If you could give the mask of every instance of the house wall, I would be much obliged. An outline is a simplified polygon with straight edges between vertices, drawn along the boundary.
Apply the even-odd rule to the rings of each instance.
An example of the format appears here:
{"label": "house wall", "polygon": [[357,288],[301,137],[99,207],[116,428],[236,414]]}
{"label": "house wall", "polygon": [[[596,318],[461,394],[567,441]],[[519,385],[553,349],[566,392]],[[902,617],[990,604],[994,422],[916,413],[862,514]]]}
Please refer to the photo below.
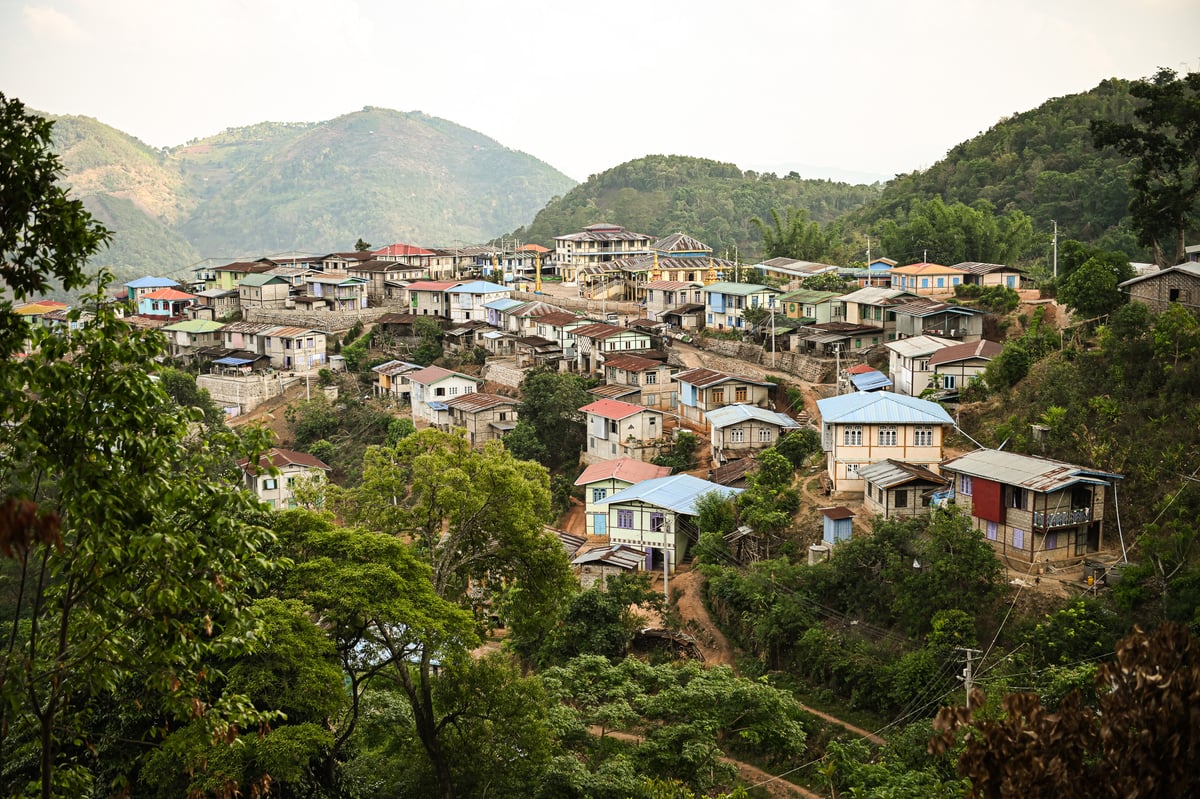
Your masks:
{"label": "house wall", "polygon": [[[710,436],[714,459],[722,464],[726,459],[725,450],[735,450],[739,453],[760,451],[774,445],[780,436],[780,429],[778,425],[770,424],[759,420],[750,419],[722,428],[714,428],[710,426]],[[767,436],[766,440],[761,439],[764,434]]]}
{"label": "house wall", "polygon": [[[930,505],[922,495],[936,486],[918,481],[888,490],[876,485],[868,483],[865,485],[864,506],[870,514],[882,515],[888,518],[911,518],[925,515],[930,512]],[[904,496],[904,506],[899,505],[901,492]]]}
{"label": "house wall", "polygon": [[[857,468],[889,458],[929,468],[936,473],[942,457],[943,426],[938,424],[930,425],[898,424],[894,425],[866,424],[860,425],[862,432],[862,445],[846,444],[846,429],[853,425],[838,424],[828,425],[823,434],[827,448],[827,471],[834,483],[834,492],[864,492],[865,482],[857,473]],[[896,445],[879,444],[879,434],[882,427],[896,427]],[[915,444],[916,430],[920,428],[932,428],[932,445],[919,445]]]}
{"label": "house wall", "polygon": [[[679,524],[687,517],[679,516],[670,510],[638,501],[608,506],[607,525],[610,542],[628,544],[640,547],[650,547],[667,550],[669,561],[673,564],[676,559],[674,553],[686,551],[686,534]],[[632,527],[619,527],[620,514],[622,510],[632,513]],[[670,532],[652,530],[652,518],[659,515],[663,518],[662,527]]]}
{"label": "house wall", "polygon": [[1129,286],[1130,300],[1143,303],[1156,313],[1160,313],[1166,310],[1171,301],[1180,302],[1194,312],[1200,304],[1200,278],[1183,272],[1176,271],[1155,276]]}
{"label": "house wall", "polygon": [[[940,388],[952,388],[960,390],[970,384],[972,380],[982,375],[989,361],[982,359],[970,359],[949,364],[945,364],[934,367],[933,374],[942,378],[937,381]],[[954,386],[947,386],[944,381],[947,376],[953,378]],[[931,384],[936,380],[931,376],[930,380]]]}

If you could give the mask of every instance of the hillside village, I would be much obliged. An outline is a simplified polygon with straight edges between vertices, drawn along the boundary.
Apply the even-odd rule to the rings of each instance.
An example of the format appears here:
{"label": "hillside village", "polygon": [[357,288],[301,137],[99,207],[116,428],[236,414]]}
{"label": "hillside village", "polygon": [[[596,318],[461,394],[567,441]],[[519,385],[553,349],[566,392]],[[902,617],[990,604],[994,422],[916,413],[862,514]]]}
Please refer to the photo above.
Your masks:
{"label": "hillside village", "polygon": [[[884,256],[851,268],[784,258],[746,265],[715,256],[706,245],[681,232],[660,239],[601,222],[557,238],[554,250],[531,244],[508,251],[489,246],[436,249],[398,243],[375,249],[200,266],[187,284],[153,275],[128,282],[117,297],[128,325],[165,334],[170,359],[197,374],[197,384],[234,420],[298,384],[329,383],[328,374],[346,371],[340,340],[351,327],[368,332],[376,358],[359,373],[373,398],[389,402],[418,427],[462,431],[474,448],[502,439],[520,419],[522,379],[533,369],[573,374],[591,381],[594,400],[575,409],[587,436],[575,485],[585,507],[580,528],[561,532],[590,539],[565,539],[578,566],[600,560],[631,569],[673,568],[699,540],[691,519],[698,496],[744,489],[758,453],[805,426],[818,431],[825,462],[818,478],[826,524],[813,550],[821,555],[852,534],[854,515],[906,518],[956,500],[1006,563],[1019,569],[1076,566],[1103,553],[1111,564],[1120,550],[1104,523],[1119,473],[995,450],[951,453],[946,447],[957,426],[951,412],[1002,349],[1002,342],[984,339],[984,329],[997,330],[994,314],[968,299],[990,289],[1044,303],[1020,267],[982,263],[900,265]],[[311,454],[276,448],[258,467],[247,466],[246,484],[271,508],[296,507],[290,487],[300,478],[324,479],[333,470]],[[1200,267],[1190,263],[1127,280],[1133,298],[1156,309],[1200,289]],[[649,464],[670,449],[682,432],[698,437],[701,456],[686,487]],[[444,355],[470,370],[379,355],[414,348],[420,319],[436,324]],[[68,308],[61,302],[35,300],[17,312],[46,326],[68,324]],[[793,405],[785,389],[789,382],[809,387],[808,400]],[[679,351],[697,343],[690,369]],[[840,290],[808,289],[813,278]]]}

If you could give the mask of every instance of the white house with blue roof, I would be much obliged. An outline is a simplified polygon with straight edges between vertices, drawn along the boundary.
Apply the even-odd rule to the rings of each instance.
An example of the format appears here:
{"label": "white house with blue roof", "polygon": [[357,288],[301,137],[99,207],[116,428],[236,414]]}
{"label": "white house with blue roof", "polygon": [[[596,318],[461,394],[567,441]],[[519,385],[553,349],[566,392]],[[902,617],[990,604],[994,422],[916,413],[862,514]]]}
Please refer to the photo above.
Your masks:
{"label": "white house with blue roof", "polygon": [[706,418],[708,422],[713,460],[719,467],[732,460],[750,456],[755,452],[772,447],[786,431],[799,428],[801,424],[787,415],[753,405],[741,404],[731,404],[706,412]]}
{"label": "white house with blue roof", "polygon": [[862,493],[866,484],[858,472],[861,468],[888,458],[924,467],[936,472],[941,461],[944,438],[955,422],[939,403],[890,392],[859,392],[821,399],[817,403],[822,425],[822,446],[827,455],[827,478],[832,492]]}
{"label": "white house with blue roof", "polygon": [[[688,550],[699,539],[694,517],[698,514],[697,502],[705,495],[714,492],[726,499],[741,493],[742,489],[728,487],[686,474],[677,474],[638,482],[595,503],[598,509],[607,509],[606,529],[611,543],[635,546],[647,552],[647,569],[663,566],[662,553],[666,556],[669,570],[683,560]],[[655,565],[655,550],[660,551]]]}
{"label": "white house with blue roof", "polygon": [[510,288],[484,280],[477,280],[457,284],[445,290],[449,316],[452,322],[479,321],[487,321],[488,317],[487,304],[510,296]]}
{"label": "white house with blue roof", "polygon": [[128,282],[123,285],[127,289],[126,298],[136,306],[144,295],[163,288],[179,288],[180,284],[176,281],[169,278],[162,277],[146,276]]}
{"label": "white house with blue roof", "polygon": [[510,327],[510,315],[512,311],[527,304],[527,302],[506,296],[483,304],[483,308],[486,314],[484,321],[497,328],[511,332],[517,332],[515,326]]}

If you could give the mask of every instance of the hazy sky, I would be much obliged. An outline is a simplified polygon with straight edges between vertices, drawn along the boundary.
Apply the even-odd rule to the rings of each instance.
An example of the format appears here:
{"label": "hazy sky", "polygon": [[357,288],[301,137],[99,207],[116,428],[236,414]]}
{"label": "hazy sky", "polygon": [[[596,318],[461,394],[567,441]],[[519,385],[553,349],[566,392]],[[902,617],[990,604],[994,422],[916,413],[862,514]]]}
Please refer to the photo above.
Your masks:
{"label": "hazy sky", "polygon": [[1144,78],[1160,67],[1200,70],[1199,0],[888,0],[705,0],[584,3],[556,0],[0,0],[0,91],[46,113],[90,115],[156,146],[171,145],[259,121],[320,121],[371,105],[444,117],[539,158],[579,180],[644,154],[666,153],[709,157],[752,169],[825,176],[807,165],[885,176],[929,167],[956,144],[991,127],[1004,116],[1033,108],[1052,97],[1088,90],[1107,77]]}

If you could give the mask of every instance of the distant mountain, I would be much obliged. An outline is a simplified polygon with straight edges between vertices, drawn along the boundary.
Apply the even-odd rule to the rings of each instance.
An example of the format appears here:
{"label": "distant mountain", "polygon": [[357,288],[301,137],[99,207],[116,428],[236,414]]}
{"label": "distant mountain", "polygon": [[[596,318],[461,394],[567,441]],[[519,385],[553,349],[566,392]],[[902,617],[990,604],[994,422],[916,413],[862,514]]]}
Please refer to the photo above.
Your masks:
{"label": "distant mountain", "polygon": [[121,282],[146,273],[182,275],[203,258],[226,260],[291,251],[318,252],[350,249],[359,237],[378,246],[402,241],[428,246],[482,243],[528,221],[549,199],[570,189],[575,182],[545,163],[456,124],[417,112],[404,113],[371,107],[324,122],[296,124],[266,123],[232,130],[174,148],[155,149],[92,118],[72,116],[55,117],[54,142],[74,195],[114,232],[113,245],[94,260],[115,270]]}
{"label": "distant mountain", "polygon": [[761,242],[749,219],[756,217],[769,221],[771,209],[804,208],[818,221],[829,222],[879,198],[881,185],[854,185],[826,180],[806,180],[794,174],[786,177],[741,170],[735,165],[696,157],[653,155],[630,161],[596,175],[550,203],[527,225],[512,232],[515,238],[551,246],[554,236],[577,231],[599,221],[609,222],[655,237],[683,231],[712,247],[719,256],[736,249],[743,260],[755,257]]}

